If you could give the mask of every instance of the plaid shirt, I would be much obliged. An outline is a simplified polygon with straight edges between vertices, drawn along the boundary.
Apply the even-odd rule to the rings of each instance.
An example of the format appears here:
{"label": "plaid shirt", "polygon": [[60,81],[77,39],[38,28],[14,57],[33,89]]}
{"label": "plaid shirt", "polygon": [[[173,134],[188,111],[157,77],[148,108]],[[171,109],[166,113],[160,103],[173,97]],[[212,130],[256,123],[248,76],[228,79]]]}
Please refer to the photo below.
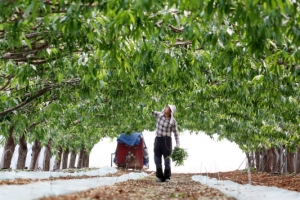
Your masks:
{"label": "plaid shirt", "polygon": [[177,123],[175,119],[174,118],[174,122],[171,126],[170,122],[170,118],[165,118],[163,114],[162,116],[161,113],[162,112],[152,111],[152,116],[156,117],[157,122],[156,123],[156,136],[159,137],[167,137],[165,136],[171,137],[172,135],[172,131],[174,134],[177,147],[178,146],[180,146],[180,142],[178,134]]}

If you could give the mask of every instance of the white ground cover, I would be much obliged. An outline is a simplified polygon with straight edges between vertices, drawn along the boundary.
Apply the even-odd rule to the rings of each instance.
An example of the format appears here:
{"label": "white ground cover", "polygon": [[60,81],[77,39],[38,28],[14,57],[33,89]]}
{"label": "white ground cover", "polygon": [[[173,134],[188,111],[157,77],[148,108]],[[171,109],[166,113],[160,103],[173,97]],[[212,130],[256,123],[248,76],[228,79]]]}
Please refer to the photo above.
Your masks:
{"label": "white ground cover", "polygon": [[19,178],[22,179],[46,179],[52,177],[58,177],[77,176],[84,176],[82,175],[89,176],[100,176],[108,174],[117,172],[117,168],[107,167],[103,167],[101,168],[96,170],[86,171],[78,171],[74,170],[74,172],[72,172],[52,171],[44,172],[46,171],[37,171],[33,172],[23,171],[17,171],[17,170],[2,172],[0,170],[0,180],[11,180]]}
{"label": "white ground cover", "polygon": [[[36,199],[49,196],[54,196],[67,194],[74,193],[90,189],[100,187],[98,186],[112,185],[118,182],[122,182],[131,179],[135,180],[149,175],[141,171],[141,173],[132,172],[118,177],[102,177],[82,179],[64,180],[53,180],[49,181],[37,182],[32,183],[23,185],[0,185],[0,200],[11,200],[16,199],[29,200]],[[102,176],[111,173],[117,172],[117,168],[108,167],[104,167],[97,170],[82,172],[67,173],[61,172],[23,172],[25,171],[17,172],[0,172],[0,179],[10,179],[12,180],[18,178],[29,179],[27,178],[36,179],[41,179],[53,177],[78,176]]]}
{"label": "white ground cover", "polygon": [[239,200],[256,200],[260,199],[269,200],[300,200],[300,192],[290,191],[288,190],[275,187],[261,186],[256,186],[248,184],[244,185],[239,184],[228,180],[221,181],[216,179],[217,178],[210,178],[206,176],[197,175],[192,177],[193,180],[209,186],[210,187],[215,188],[219,190],[223,193],[229,196],[234,197]]}

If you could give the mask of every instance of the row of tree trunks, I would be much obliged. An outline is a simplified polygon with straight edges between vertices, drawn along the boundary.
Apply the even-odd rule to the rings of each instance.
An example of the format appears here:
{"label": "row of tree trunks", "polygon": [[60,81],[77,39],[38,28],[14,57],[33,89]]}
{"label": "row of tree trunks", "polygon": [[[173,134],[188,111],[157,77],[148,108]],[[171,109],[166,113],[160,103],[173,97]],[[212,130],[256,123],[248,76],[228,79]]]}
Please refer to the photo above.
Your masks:
{"label": "row of tree trunks", "polygon": [[[69,153],[70,155],[69,168],[75,168],[76,154],[76,149],[74,149],[70,152],[68,148],[62,151],[62,147],[59,147],[54,164],[53,169],[56,170],[61,168],[66,169],[67,168]],[[15,150],[16,144],[15,140],[13,136],[13,131],[14,127],[11,127],[9,136],[5,143],[4,150],[2,155],[0,164],[0,168],[5,169],[10,168],[13,155]],[[17,162],[16,169],[25,169],[26,160],[28,149],[26,138],[24,133],[19,139],[18,159]],[[35,140],[32,147],[31,161],[30,163],[29,170],[36,170],[38,165],[38,158],[39,158],[42,146],[40,141]],[[50,139],[48,143],[45,147],[43,163],[43,171],[50,171],[50,162],[52,155],[51,153],[53,141]],[[83,147],[80,152],[77,164],[77,168],[88,167],[89,165],[89,155]]]}
{"label": "row of tree trunks", "polygon": [[280,147],[282,148],[273,148],[267,149],[265,148],[261,151],[255,151],[254,153],[250,152],[247,152],[246,155],[248,163],[247,163],[249,167],[253,167],[255,166],[258,171],[260,171],[270,173],[300,173],[300,148],[298,147],[297,146],[296,152],[290,152],[286,150],[284,146]]}
{"label": "row of tree trunks", "polygon": [[[54,166],[54,169],[60,169],[60,162],[61,164],[61,169],[66,169],[67,167],[68,162],[69,158],[69,153],[70,155],[69,168],[75,168],[76,154],[76,150],[74,149],[70,152],[69,148],[66,148],[63,152],[61,147],[58,148],[62,151],[59,151],[57,154]],[[77,168],[89,167],[89,155],[86,151],[85,148],[82,148],[79,153],[77,163]]]}

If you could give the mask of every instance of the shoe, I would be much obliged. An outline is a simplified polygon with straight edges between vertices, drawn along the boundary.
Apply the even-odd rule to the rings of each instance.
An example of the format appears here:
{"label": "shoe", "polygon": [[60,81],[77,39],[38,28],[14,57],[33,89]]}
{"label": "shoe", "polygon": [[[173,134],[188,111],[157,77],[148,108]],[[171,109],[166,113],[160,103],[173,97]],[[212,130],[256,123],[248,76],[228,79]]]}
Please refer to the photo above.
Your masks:
{"label": "shoe", "polygon": [[170,179],[166,179],[165,182],[170,182]]}
{"label": "shoe", "polygon": [[162,179],[159,178],[155,181],[158,182],[163,182]]}

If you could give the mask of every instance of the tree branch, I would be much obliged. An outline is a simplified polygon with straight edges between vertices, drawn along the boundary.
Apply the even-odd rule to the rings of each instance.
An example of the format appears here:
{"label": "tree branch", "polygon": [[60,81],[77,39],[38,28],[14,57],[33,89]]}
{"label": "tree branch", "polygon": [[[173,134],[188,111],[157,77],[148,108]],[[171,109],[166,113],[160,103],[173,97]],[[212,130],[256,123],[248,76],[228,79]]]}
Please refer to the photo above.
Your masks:
{"label": "tree branch", "polygon": [[9,113],[14,111],[28,104],[34,100],[38,98],[44,94],[52,89],[52,87],[46,87],[42,89],[37,91],[34,95],[29,98],[28,98],[21,103],[14,107],[6,110],[2,112],[0,112],[0,117],[2,117],[8,114]]}
{"label": "tree branch", "polygon": [[178,41],[180,40],[177,41],[173,44],[169,42],[164,42],[170,46],[186,46],[190,44],[192,44],[192,42],[188,41]]}
{"label": "tree branch", "polygon": [[[24,46],[18,49],[14,50],[7,50],[12,52],[5,53],[1,58],[4,59],[12,59],[23,58],[30,54],[35,54],[39,51],[48,47],[49,45],[46,41],[45,43],[41,43],[38,45],[32,47],[32,49],[29,49],[28,46]],[[21,51],[19,50],[23,48],[23,50]]]}
{"label": "tree branch", "polygon": [[40,124],[45,122],[47,120],[42,120],[38,122],[33,122],[30,126],[26,128],[25,132],[29,132],[31,130],[36,126]]}
{"label": "tree branch", "polygon": [[171,28],[173,32],[178,33],[179,33],[183,32],[184,28],[177,28],[171,25],[168,26]]}
{"label": "tree branch", "polygon": [[[23,96],[24,101],[16,106],[12,108],[6,110],[2,112],[0,112],[0,117],[2,117],[20,108],[25,106],[33,101],[38,98],[45,94],[47,92],[54,88],[60,87],[62,85],[56,84],[50,84],[39,90],[32,96],[30,96],[30,93],[26,93],[24,97]],[[74,78],[76,79],[72,79],[65,81],[61,82],[64,84],[67,84],[73,86],[77,86],[80,81],[81,81],[80,78]],[[54,96],[54,98],[51,98],[51,101],[53,101],[57,99],[57,96]]]}
{"label": "tree branch", "polygon": [[7,88],[7,87],[11,81],[11,78],[9,78],[7,82],[4,86],[0,88],[0,92],[1,91]]}
{"label": "tree branch", "polygon": [[81,121],[82,120],[79,119],[75,120],[71,125],[70,123],[70,127],[74,126],[80,123]]}

